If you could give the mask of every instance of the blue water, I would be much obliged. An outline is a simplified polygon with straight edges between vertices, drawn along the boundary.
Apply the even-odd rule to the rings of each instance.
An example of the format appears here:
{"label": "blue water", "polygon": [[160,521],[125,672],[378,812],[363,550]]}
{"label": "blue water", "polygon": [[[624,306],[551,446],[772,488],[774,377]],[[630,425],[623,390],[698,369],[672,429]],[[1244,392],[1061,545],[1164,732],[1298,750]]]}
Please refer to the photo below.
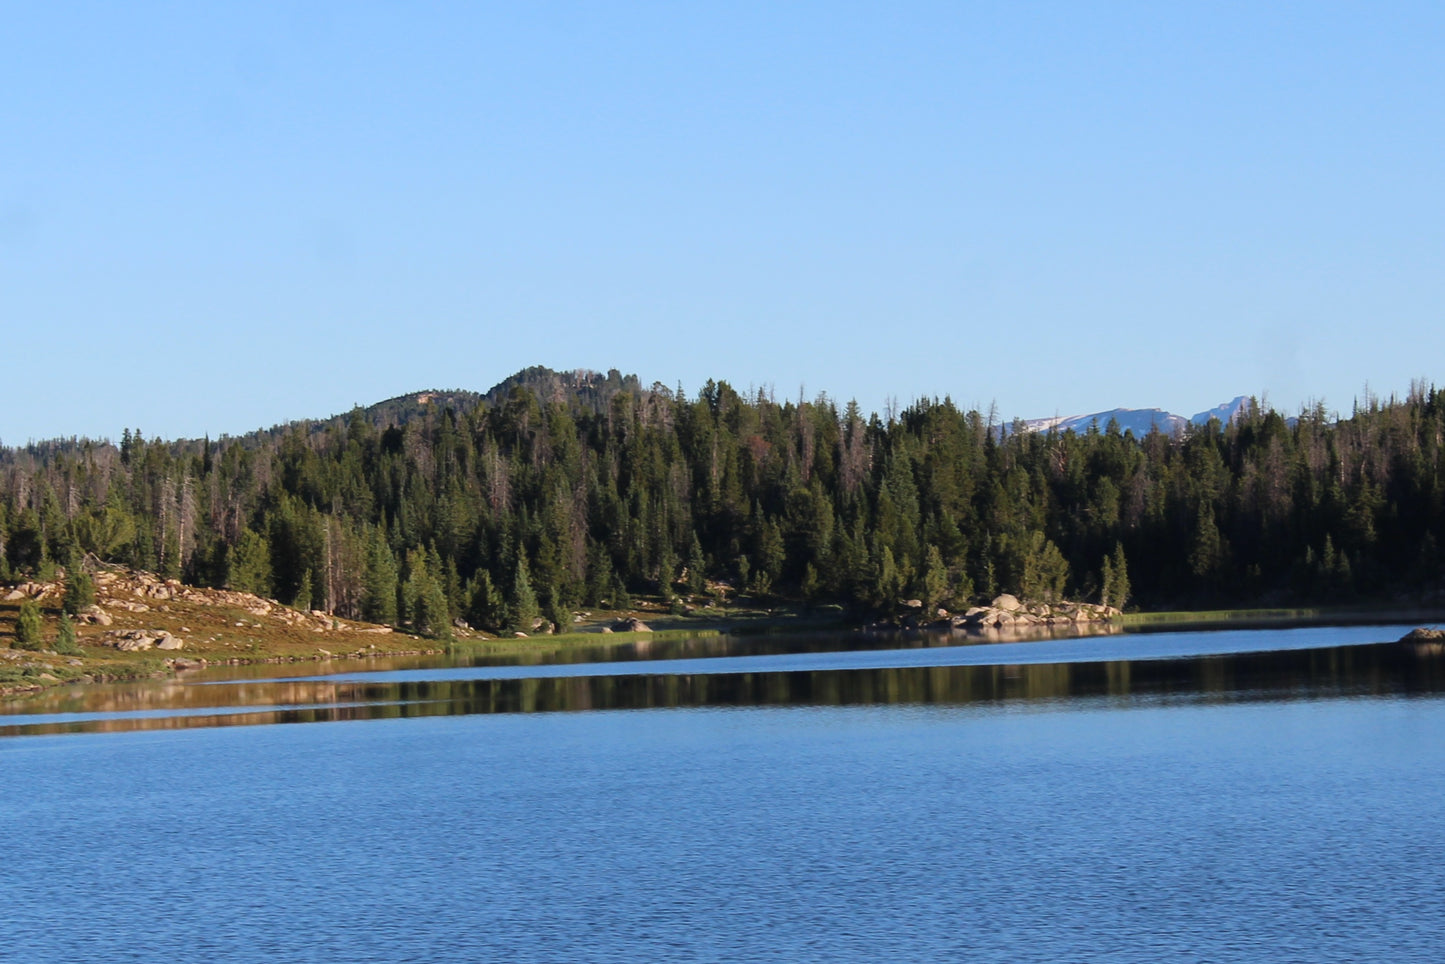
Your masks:
{"label": "blue water", "polygon": [[[800,672],[962,666],[1064,664],[1163,659],[1326,648],[1396,640],[1402,633],[1398,626],[1363,625],[1261,630],[1194,631],[957,645],[922,648],[891,648],[771,653],[760,655],[719,655],[703,658],[636,659],[550,665],[496,665],[430,666],[416,669],[371,671],[355,670],[319,676],[292,676],[282,680],[327,680],[333,682],[398,682],[616,676],[662,673],[678,675]],[[732,643],[735,649],[747,646],[748,640]],[[213,685],[224,685],[224,681],[206,681]]]}
{"label": "blue water", "polygon": [[[403,681],[337,687],[350,698],[431,695],[440,715],[289,726],[208,726],[170,730],[0,738],[0,804],[9,834],[0,865],[0,960],[13,961],[1088,961],[1438,961],[1445,939],[1445,700],[1437,656],[1318,637],[1333,648],[1189,660],[1011,667],[872,667],[699,677],[679,691],[685,677],[592,678],[448,683]],[[647,705],[666,690],[667,708],[586,709],[625,684],[623,706]],[[174,685],[143,697],[233,694],[236,688]],[[507,712],[515,687],[544,694],[528,706],[569,712]],[[502,702],[478,702],[477,688],[501,687]],[[291,681],[283,691],[329,684]]]}

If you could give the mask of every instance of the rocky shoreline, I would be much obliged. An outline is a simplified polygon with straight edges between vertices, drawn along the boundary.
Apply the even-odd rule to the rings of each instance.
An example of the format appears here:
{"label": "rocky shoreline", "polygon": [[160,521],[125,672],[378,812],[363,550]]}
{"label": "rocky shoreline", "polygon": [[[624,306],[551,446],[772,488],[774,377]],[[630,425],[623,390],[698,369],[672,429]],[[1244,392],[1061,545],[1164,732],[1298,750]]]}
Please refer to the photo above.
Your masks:
{"label": "rocky shoreline", "polygon": [[1399,644],[1412,648],[1418,655],[1437,655],[1445,653],[1445,630],[1421,627],[1412,630],[1399,640]]}
{"label": "rocky shoreline", "polygon": [[1074,601],[1044,602],[1025,602],[1010,594],[1003,594],[994,598],[988,605],[972,607],[962,613],[952,613],[938,608],[930,619],[922,613],[922,602],[910,599],[904,603],[905,613],[894,621],[871,624],[863,628],[869,631],[921,630],[970,633],[982,635],[1001,634],[1026,634],[1030,632],[1085,627],[1097,628],[1122,616],[1122,611],[1112,607]]}

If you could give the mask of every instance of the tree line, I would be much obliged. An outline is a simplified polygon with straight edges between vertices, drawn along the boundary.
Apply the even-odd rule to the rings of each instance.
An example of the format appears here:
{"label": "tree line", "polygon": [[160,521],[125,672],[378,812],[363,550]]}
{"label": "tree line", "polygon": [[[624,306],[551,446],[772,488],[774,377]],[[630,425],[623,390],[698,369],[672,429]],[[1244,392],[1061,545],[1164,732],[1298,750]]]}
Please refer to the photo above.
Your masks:
{"label": "tree line", "polygon": [[537,370],[522,372],[487,394],[432,393],[232,439],[163,442],[126,429],[118,443],[72,439],[0,450],[0,578],[42,577],[82,553],[201,585],[250,591],[297,606],[445,635],[456,618],[491,630],[530,625],[540,616],[563,626],[578,606],[627,608],[635,594],[676,597],[731,590],[816,604],[837,602],[860,614],[889,613],[905,598],[954,610],[1006,590],[1033,599],[1079,598],[1151,608],[1359,601],[1438,593],[1442,586],[1445,393],[1416,384],[1405,399],[1368,399],[1345,418],[1328,417],[1320,405],[1292,420],[1255,404],[1233,422],[1136,437],[1111,423],[1082,433],[1031,433],[937,399],[922,400],[887,418],[827,398],[784,400],[710,381],[694,396],[617,374]]}

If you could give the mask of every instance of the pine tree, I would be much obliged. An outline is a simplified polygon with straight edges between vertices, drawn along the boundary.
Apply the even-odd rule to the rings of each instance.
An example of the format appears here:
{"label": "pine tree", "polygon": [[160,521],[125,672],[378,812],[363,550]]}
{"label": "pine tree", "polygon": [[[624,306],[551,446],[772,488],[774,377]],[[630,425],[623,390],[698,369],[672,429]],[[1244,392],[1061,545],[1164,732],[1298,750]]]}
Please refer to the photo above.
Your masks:
{"label": "pine tree", "polygon": [[72,656],[81,655],[82,651],[78,644],[75,626],[67,613],[62,612],[58,622],[57,637],[54,648],[57,653],[61,655]]}
{"label": "pine tree", "polygon": [[923,600],[926,613],[931,613],[943,602],[948,591],[948,569],[944,564],[940,550],[934,545],[929,545],[926,556],[926,563],[923,578]]}
{"label": "pine tree", "polygon": [[881,551],[876,570],[874,600],[876,607],[885,611],[891,611],[898,605],[903,584],[891,547],[884,546]]}
{"label": "pine tree", "polygon": [[1221,568],[1226,555],[1226,549],[1223,537],[1216,524],[1212,510],[1206,506],[1200,511],[1188,558],[1191,573],[1202,582],[1208,583]]}
{"label": "pine tree", "polygon": [[1062,598],[1069,573],[1069,566],[1058,547],[1041,532],[1035,530],[1030,535],[1019,584],[1019,594],[1024,600],[1033,601],[1053,602]]}
{"label": "pine tree", "polygon": [[584,600],[587,605],[599,607],[612,602],[612,590],[614,579],[614,572],[610,555],[605,546],[599,543],[594,543],[589,548],[588,572]]}
{"label": "pine tree", "polygon": [[305,612],[312,609],[312,571],[308,569],[303,572],[301,581],[292,603],[292,608]]}
{"label": "pine tree", "polygon": [[812,563],[808,562],[804,565],[804,570],[800,585],[800,590],[804,600],[810,605],[814,604],[819,599],[821,586],[817,572]]}
{"label": "pine tree", "polygon": [[508,623],[518,630],[529,631],[538,615],[538,600],[532,587],[525,557],[519,553],[509,605]]}
{"label": "pine tree", "polygon": [[398,621],[397,600],[398,578],[395,559],[380,528],[373,528],[368,542],[367,553],[367,563],[362,602],[362,617],[368,621],[384,625],[394,625]]}
{"label": "pine tree", "polygon": [[501,593],[494,584],[489,571],[480,569],[469,585],[467,615],[468,621],[474,626],[499,631],[507,620],[505,601]]}
{"label": "pine tree", "polygon": [[676,558],[669,544],[665,544],[658,563],[658,592],[666,602],[674,596],[674,583],[676,576],[677,565]]}
{"label": "pine tree", "polygon": [[15,625],[15,648],[25,650],[38,650],[42,648],[42,619],[39,605],[32,600],[25,600],[20,603]]}
{"label": "pine tree", "polygon": [[689,592],[694,595],[702,594],[706,588],[705,560],[701,544],[695,531],[692,536],[687,565],[687,578]]}
{"label": "pine tree", "polygon": [[553,632],[559,634],[567,632],[571,624],[572,614],[564,604],[559,590],[554,586],[547,594],[546,617],[553,627]]}
{"label": "pine tree", "polygon": [[1128,568],[1122,543],[1116,543],[1112,558],[1112,584],[1111,599],[1104,601],[1106,605],[1122,610],[1130,599],[1131,588],[1128,572]]}
{"label": "pine tree", "polygon": [[270,597],[272,584],[270,548],[265,537],[248,528],[243,530],[240,537],[228,554],[227,583],[231,589],[242,592],[249,592],[262,597]]}
{"label": "pine tree", "polygon": [[408,574],[405,588],[406,608],[412,629],[416,634],[449,640],[452,636],[450,616],[444,589],[428,557],[430,553],[420,550],[413,550],[407,557]]}
{"label": "pine tree", "polygon": [[66,581],[62,604],[63,613],[74,616],[95,603],[94,580],[85,569],[83,558],[78,551],[71,555],[66,567]]}

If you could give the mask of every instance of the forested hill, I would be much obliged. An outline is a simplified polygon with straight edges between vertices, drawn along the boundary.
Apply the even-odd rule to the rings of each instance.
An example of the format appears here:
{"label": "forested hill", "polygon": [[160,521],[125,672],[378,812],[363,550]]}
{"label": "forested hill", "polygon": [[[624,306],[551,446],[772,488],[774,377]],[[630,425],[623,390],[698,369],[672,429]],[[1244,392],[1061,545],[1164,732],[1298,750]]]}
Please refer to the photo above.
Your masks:
{"label": "forested hill", "polygon": [[[517,387],[527,389],[543,404],[560,403],[596,414],[607,411],[612,397],[624,391],[640,396],[642,388],[637,375],[623,375],[614,369],[605,375],[585,370],[557,372],[538,365],[514,374],[483,394],[461,390],[427,391],[393,398],[366,408],[363,415],[375,426],[380,428],[404,425],[414,419],[442,409],[450,409],[459,416],[467,414],[480,405],[500,406]],[[312,424],[313,430],[323,430],[336,421],[347,423],[355,413]]]}
{"label": "forested hill", "polygon": [[1445,393],[1417,387],[1405,400],[1369,404],[1337,423],[1316,409],[1290,424],[1277,413],[1252,409],[1227,427],[1214,422],[1173,437],[1103,431],[1006,434],[946,401],[921,401],[887,421],[821,397],[810,403],[741,396],[725,383],[710,382],[693,398],[619,374],[559,373],[535,367],[486,394],[439,392],[407,396],[325,421],[298,423],[238,439],[162,444],[127,432],[120,446],[87,442],[0,450],[0,578],[39,575],[82,552],[206,585],[242,589],[338,613],[443,632],[453,617],[496,629],[581,605],[624,605],[630,593],[699,593],[721,581],[749,593],[845,603],[857,611],[890,611],[902,597],[955,608],[1007,589],[1028,597],[1092,597],[1117,605],[1125,595],[1142,607],[1439,598],[1442,591]]}

